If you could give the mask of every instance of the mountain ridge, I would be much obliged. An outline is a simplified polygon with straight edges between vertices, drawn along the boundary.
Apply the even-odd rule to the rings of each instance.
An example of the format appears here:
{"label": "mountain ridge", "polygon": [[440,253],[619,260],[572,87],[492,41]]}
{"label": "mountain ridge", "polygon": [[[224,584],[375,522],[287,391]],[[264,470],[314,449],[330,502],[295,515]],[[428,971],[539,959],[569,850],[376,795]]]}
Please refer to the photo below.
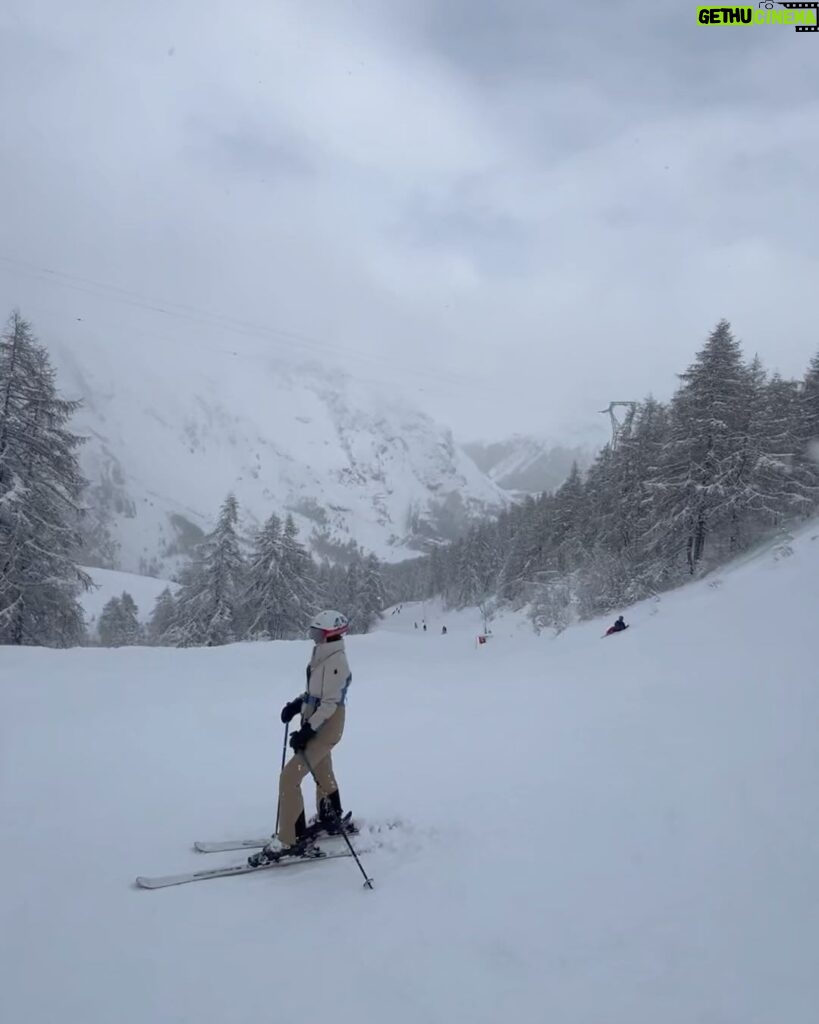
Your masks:
{"label": "mountain ridge", "polygon": [[105,539],[84,555],[89,563],[152,575],[170,575],[210,526],[226,493],[236,493],[248,529],[260,524],[271,512],[293,515],[302,537],[316,553],[333,554],[354,543],[390,562],[410,557],[459,535],[472,521],[500,510],[511,500],[456,443],[450,430],[402,399],[325,365],[286,363],[264,353],[202,351],[195,359],[155,343],[122,353],[91,339],[78,346],[50,345],[63,393],[84,399],[73,428],[88,437],[80,458],[90,484],[90,531]]}

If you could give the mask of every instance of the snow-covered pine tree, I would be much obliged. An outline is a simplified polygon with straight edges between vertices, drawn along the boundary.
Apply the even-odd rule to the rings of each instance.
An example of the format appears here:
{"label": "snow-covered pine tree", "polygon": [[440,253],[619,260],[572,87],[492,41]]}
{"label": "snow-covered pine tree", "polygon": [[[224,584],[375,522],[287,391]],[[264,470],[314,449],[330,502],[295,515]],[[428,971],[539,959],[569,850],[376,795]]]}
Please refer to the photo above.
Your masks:
{"label": "snow-covered pine tree", "polygon": [[806,486],[810,488],[814,508],[819,507],[819,495],[815,489],[819,489],[819,351],[810,362],[799,392],[797,411],[798,464],[802,473]]}
{"label": "snow-covered pine tree", "polygon": [[244,587],[244,563],[237,530],[238,520],[238,507],[235,497],[230,493],[223,503],[215,530],[200,544],[193,562],[181,574],[181,586],[176,600],[177,610],[175,622],[166,635],[168,641],[179,646],[218,646],[233,642],[242,635],[240,603]]}
{"label": "snow-covered pine tree", "polygon": [[472,530],[467,538],[455,547],[455,577],[453,581],[451,603],[455,607],[460,608],[477,605],[483,596],[481,577],[479,567],[479,554],[476,531]]}
{"label": "snow-covered pine tree", "polygon": [[582,497],[582,512],[579,516],[575,534],[579,533],[581,551],[564,560],[560,582],[554,586],[558,593],[545,606],[562,609],[561,586],[564,580],[571,580],[570,591],[573,605],[583,618],[605,610],[621,601],[629,579],[627,568],[635,525],[632,520],[634,512],[632,490],[636,486],[634,458],[635,450],[627,445],[635,429],[635,417],[633,411],[621,430],[616,449],[606,444],[588,471]]}
{"label": "snow-covered pine tree", "polygon": [[371,553],[365,557],[363,565],[363,588],[359,608],[361,616],[361,632],[369,633],[379,620],[386,603],[385,593],[380,564],[375,555]]}
{"label": "snow-covered pine tree", "polygon": [[317,572],[316,581],[317,589],[316,606],[337,609],[346,614],[346,571],[342,566],[324,561]]}
{"label": "snow-covered pine tree", "polygon": [[97,627],[100,644],[104,647],[116,647],[120,645],[122,614],[121,601],[119,597],[112,597],[103,607]]}
{"label": "snow-covered pine tree", "polygon": [[164,646],[186,647],[199,645],[203,642],[201,638],[201,622],[200,605],[205,587],[203,580],[203,567],[201,556],[204,542],[200,542],[188,563],[181,568],[177,577],[179,585],[174,601],[174,614],[171,622],[161,637],[160,643]]}
{"label": "snow-covered pine tree", "polygon": [[693,574],[700,567],[709,540],[733,517],[738,468],[746,450],[748,419],[749,375],[742,362],[740,348],[727,321],[721,320],[687,371],[680,375],[683,383],[672,400],[670,436],[651,484],[657,499],[657,516],[652,529],[656,553],[668,559],[669,565]]}
{"label": "snow-covered pine tree", "polygon": [[555,493],[552,517],[551,536],[558,572],[569,572],[579,564],[583,550],[582,540],[584,529],[584,483],[577,462],[574,462],[568,478]]}
{"label": "snow-covered pine tree", "polygon": [[799,396],[801,433],[805,439],[819,442],[819,351],[812,359],[806,372]]}
{"label": "snow-covered pine tree", "polygon": [[283,534],[281,519],[274,512],[269,517],[253,541],[247,574],[247,583],[243,604],[247,639],[277,639],[283,637],[284,619],[282,597],[285,586],[282,576]]}
{"label": "snow-covered pine tree", "polygon": [[754,420],[751,425],[755,459],[749,483],[751,491],[747,504],[753,516],[751,528],[754,536],[761,536],[771,528],[800,516],[808,515],[813,508],[816,491],[810,474],[800,460],[799,455],[802,445],[799,435],[799,390],[797,382],[784,379],[776,373],[762,389],[756,404]]}
{"label": "snow-covered pine tree", "polygon": [[613,451],[606,445],[589,471],[586,486],[588,504],[584,545],[588,551],[604,551],[617,556],[636,566],[645,563],[646,532],[653,518],[653,495],[647,486],[668,437],[668,415],[666,407],[650,397],[639,403],[627,420]]}
{"label": "snow-covered pine tree", "polygon": [[506,600],[515,601],[536,581],[537,570],[544,562],[544,547],[548,538],[546,532],[542,529],[536,501],[533,497],[527,496],[521,504],[513,507],[507,515],[508,537],[505,553],[499,572],[498,591]]}
{"label": "snow-covered pine tree", "polygon": [[534,591],[529,616],[536,632],[540,632],[551,627],[558,636],[573,620],[573,606],[575,602],[570,579],[567,577],[553,583],[544,583],[537,586]]}
{"label": "snow-covered pine tree", "polygon": [[176,603],[170,588],[166,587],[159,595],[149,618],[147,629],[147,640],[152,645],[159,646],[167,643],[166,637],[174,623],[176,618]]}
{"label": "snow-covered pine tree", "polygon": [[143,633],[139,619],[137,606],[131,594],[126,591],[121,594],[120,606],[121,610],[122,634],[121,646],[134,646],[142,643]]}
{"label": "snow-covered pine tree", "polygon": [[98,624],[99,639],[102,646],[107,647],[136,646],[141,642],[142,632],[138,617],[138,609],[131,595],[126,591],[121,596],[112,598],[104,605]]}
{"label": "snow-covered pine tree", "polygon": [[76,525],[81,509],[81,494],[85,484],[75,452],[84,440],[68,430],[67,424],[81,403],[60,398],[56,386],[56,376],[45,349],[35,340],[30,325],[15,311],[0,342],[0,643],[55,646],[69,646],[81,643],[85,634],[83,613],[77,596],[92,585],[89,577],[73,561],[80,538]]}
{"label": "snow-covered pine tree", "polygon": [[286,637],[298,637],[304,635],[312,615],[317,611],[316,600],[317,589],[315,565],[304,547],[298,540],[298,532],[292,516],[287,515],[282,534],[280,568],[281,591],[280,604],[281,622],[280,635]]}
{"label": "snow-covered pine tree", "polygon": [[369,632],[380,618],[382,610],[387,605],[381,565],[374,554],[364,556],[359,549],[349,558],[346,568],[336,567],[323,575],[327,585],[326,598],[328,606],[336,607],[346,615],[349,621],[351,633],[361,634]]}

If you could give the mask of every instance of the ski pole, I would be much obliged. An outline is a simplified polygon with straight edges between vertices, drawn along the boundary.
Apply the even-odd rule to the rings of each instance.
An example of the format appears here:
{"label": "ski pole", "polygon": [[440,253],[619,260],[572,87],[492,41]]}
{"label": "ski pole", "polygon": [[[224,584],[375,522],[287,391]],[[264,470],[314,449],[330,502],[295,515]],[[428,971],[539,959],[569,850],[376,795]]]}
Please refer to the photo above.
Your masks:
{"label": "ski pole", "polygon": [[[344,838],[348,848],[356,863],[364,879],[364,887],[373,890],[373,879],[367,875],[361,863],[360,859],[353,846],[339,814],[335,812],[335,823]],[[305,763],[319,790],[323,791],[316,777],[311,764],[304,751],[302,751],[301,755]]]}
{"label": "ski pole", "polygon": [[[289,721],[285,725],[284,740],[282,754],[281,769],[283,770],[285,765],[289,731]],[[277,814],[274,835],[278,835],[280,815],[280,795],[277,798]]]}

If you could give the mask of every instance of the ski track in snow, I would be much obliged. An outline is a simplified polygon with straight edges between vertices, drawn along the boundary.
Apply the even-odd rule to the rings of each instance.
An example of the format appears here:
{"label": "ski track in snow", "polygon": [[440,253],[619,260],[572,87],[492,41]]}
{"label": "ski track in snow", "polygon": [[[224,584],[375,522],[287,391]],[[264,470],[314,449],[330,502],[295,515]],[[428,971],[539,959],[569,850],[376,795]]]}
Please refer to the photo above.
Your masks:
{"label": "ski track in snow", "polygon": [[[272,827],[282,738],[279,709],[302,685],[308,642],[244,645],[208,650],[11,650],[0,652],[0,865],[4,873],[0,943],[0,1017],[11,1024],[141,1024],[282,1021],[331,1017],[338,1024],[383,1020],[401,1024],[516,1021],[572,1024],[813,1024],[819,1002],[819,837],[816,610],[819,605],[819,539],[815,525],[798,536],[790,559],[765,549],[709,580],[626,611],[631,630],[604,645],[599,636],[610,620],[582,624],[556,637],[531,635],[514,615],[495,621],[490,643],[477,647],[478,613],[443,614],[433,601],[387,616],[377,634],[348,641],[353,673],[347,731],[335,759],[345,805],[366,822],[402,821],[364,861],[377,889],[367,893],[352,859],[148,892],[133,889],[136,874],[165,874],[239,862],[243,854],[196,854],[191,842],[265,833]],[[425,616],[429,633],[412,629]]]}

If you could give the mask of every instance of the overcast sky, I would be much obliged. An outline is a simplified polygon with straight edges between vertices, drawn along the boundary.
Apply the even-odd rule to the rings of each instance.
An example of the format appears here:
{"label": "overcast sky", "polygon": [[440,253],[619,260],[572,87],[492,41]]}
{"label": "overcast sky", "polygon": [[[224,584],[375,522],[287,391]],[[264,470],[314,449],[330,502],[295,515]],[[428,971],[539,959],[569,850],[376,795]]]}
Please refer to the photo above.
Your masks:
{"label": "overcast sky", "polygon": [[340,362],[386,388],[396,388],[450,424],[461,439],[530,431],[564,435],[604,419],[595,412],[612,400],[667,395],[716,320],[727,316],[746,347],[786,374],[799,375],[819,345],[816,308],[819,193],[819,36],[783,27],[699,27],[689,0],[579,0],[570,4],[469,0],[240,0],[6,1],[0,8],[3,54],[0,64],[0,301],[3,313],[18,303],[46,342],[57,333],[80,348],[84,332],[105,333],[112,345],[133,345],[152,332],[179,344],[274,350]]}

